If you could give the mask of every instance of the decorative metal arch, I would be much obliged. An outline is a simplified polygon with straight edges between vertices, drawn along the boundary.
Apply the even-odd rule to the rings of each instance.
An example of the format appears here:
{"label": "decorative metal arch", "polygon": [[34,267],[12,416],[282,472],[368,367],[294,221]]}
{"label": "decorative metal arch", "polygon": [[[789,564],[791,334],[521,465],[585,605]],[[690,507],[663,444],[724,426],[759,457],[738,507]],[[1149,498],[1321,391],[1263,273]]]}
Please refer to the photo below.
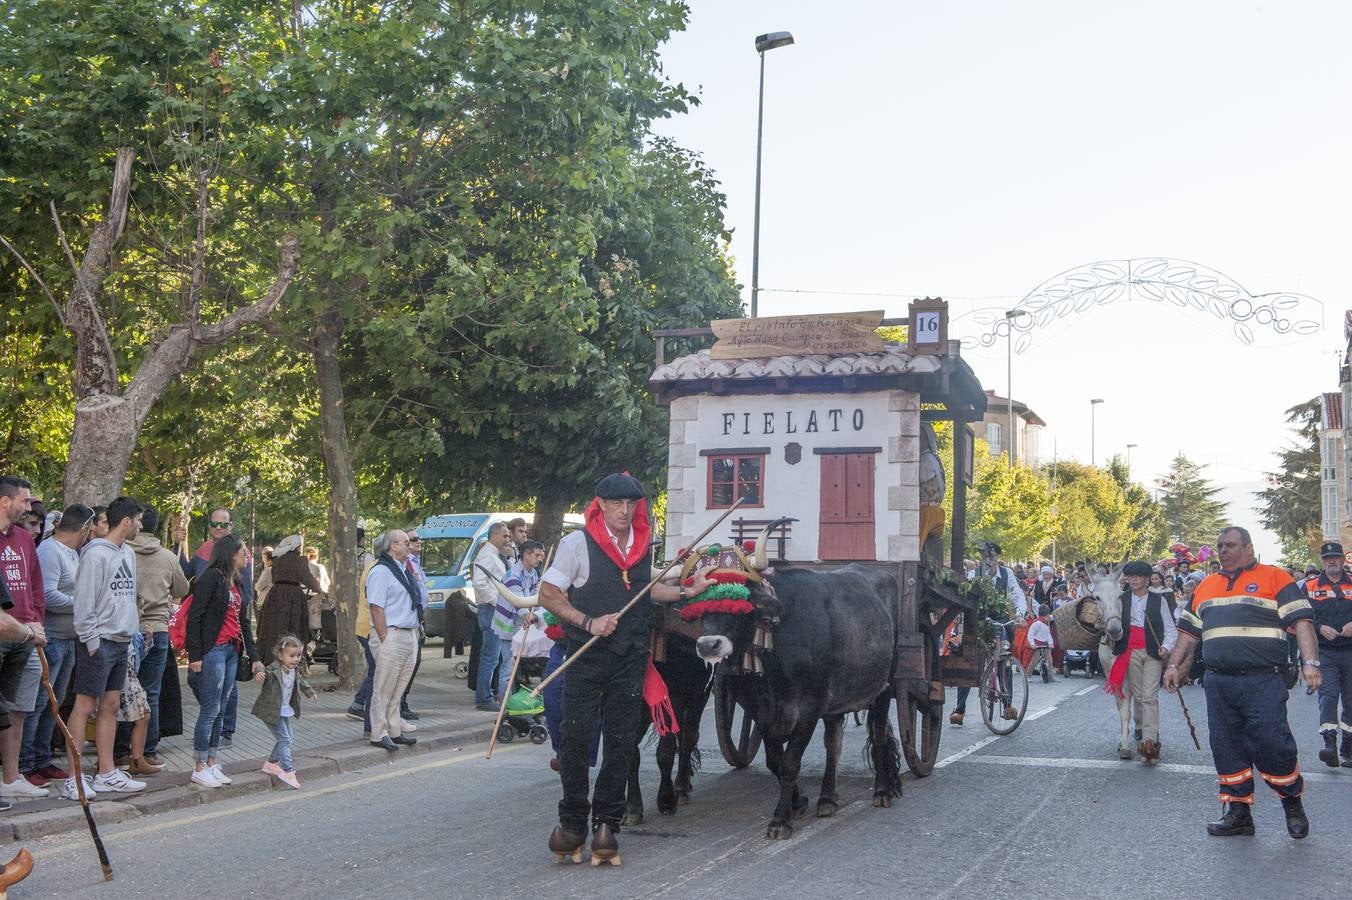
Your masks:
{"label": "decorative metal arch", "polygon": [[1323,305],[1317,299],[1290,291],[1255,295],[1225,274],[1186,260],[1158,257],[1099,261],[1065,271],[1041,283],[1014,306],[1031,315],[1008,319],[1003,309],[982,309],[969,314],[981,329],[976,336],[965,339],[985,349],[1004,339],[1013,326],[1015,351],[1020,353],[1032,346],[1033,333],[1074,314],[1120,302],[1138,300],[1201,313],[1230,324],[1236,338],[1246,345],[1256,345],[1265,333],[1303,336],[1319,332],[1323,326]]}

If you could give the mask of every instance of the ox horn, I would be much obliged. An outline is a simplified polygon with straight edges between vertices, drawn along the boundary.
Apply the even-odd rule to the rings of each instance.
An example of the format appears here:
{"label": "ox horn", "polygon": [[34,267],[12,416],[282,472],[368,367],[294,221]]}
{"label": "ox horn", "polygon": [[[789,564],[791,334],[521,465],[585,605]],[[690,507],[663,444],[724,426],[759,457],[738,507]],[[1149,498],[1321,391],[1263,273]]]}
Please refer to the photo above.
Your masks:
{"label": "ox horn", "polygon": [[780,517],[768,524],[757,537],[754,550],[750,560],[752,566],[757,572],[769,568],[769,563],[766,546],[769,535],[774,530],[784,524],[799,521],[795,518],[789,517]]}
{"label": "ox horn", "polygon": [[514,607],[518,609],[533,609],[539,606],[538,597],[521,597],[492,575],[487,576],[493,584],[500,596]]}

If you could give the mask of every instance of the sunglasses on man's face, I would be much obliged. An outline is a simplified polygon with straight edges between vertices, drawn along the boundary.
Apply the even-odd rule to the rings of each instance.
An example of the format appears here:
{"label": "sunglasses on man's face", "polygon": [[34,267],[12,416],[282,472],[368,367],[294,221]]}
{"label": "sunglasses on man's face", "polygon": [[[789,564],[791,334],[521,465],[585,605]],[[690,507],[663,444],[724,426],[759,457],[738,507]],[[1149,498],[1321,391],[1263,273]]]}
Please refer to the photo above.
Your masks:
{"label": "sunglasses on man's face", "polygon": [[209,523],[211,528],[228,528],[232,526],[232,522],[228,521],[213,521]]}

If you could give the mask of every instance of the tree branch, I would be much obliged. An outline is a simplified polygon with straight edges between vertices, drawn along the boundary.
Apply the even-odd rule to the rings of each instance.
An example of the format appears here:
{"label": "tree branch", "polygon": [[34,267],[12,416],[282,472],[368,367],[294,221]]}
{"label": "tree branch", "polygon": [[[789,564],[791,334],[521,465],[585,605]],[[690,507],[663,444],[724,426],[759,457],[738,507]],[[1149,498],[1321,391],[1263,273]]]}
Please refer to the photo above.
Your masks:
{"label": "tree branch", "polygon": [[64,314],[61,306],[41,277],[30,263],[26,259],[4,236],[0,234],[0,243],[9,251],[36,282],[54,309],[63,328],[66,324]]}
{"label": "tree branch", "polygon": [[362,450],[374,427],[382,417],[392,402],[399,398],[401,391],[397,389],[387,398],[374,416],[370,418],[365,429],[352,444],[351,455],[353,459],[360,459]]}
{"label": "tree branch", "polygon": [[267,293],[255,303],[233,312],[220,322],[200,328],[200,343],[206,346],[221,343],[233,337],[243,326],[257,324],[266,319],[273,313],[297,272],[299,259],[298,241],[294,235],[287,235],[282,239],[277,275]]}
{"label": "tree branch", "polygon": [[200,306],[202,290],[205,284],[206,234],[208,215],[208,174],[204,166],[198,171],[197,188],[196,233],[193,259],[191,265],[188,304],[188,326],[195,342],[201,338]]}
{"label": "tree branch", "polygon": [[[116,362],[102,312],[96,299],[113,267],[116,249],[126,223],[135,149],[121,146],[116,152],[113,181],[107,213],[94,229],[80,267],[76,271],[76,282],[65,308],[65,322],[76,341],[76,362],[74,384],[77,401],[97,394],[116,395],[118,382]],[[65,240],[58,220],[57,227],[64,246]]]}

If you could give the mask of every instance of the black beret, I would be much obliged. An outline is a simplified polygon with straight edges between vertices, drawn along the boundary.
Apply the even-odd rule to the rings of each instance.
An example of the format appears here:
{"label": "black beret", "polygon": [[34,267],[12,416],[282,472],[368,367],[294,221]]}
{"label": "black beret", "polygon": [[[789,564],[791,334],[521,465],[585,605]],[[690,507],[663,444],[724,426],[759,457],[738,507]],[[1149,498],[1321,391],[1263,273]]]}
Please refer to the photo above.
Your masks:
{"label": "black beret", "polygon": [[646,496],[642,483],[627,473],[611,473],[598,481],[595,488],[595,496],[603,500],[642,499]]}
{"label": "black beret", "polygon": [[1127,563],[1122,570],[1122,574],[1126,576],[1135,576],[1148,577],[1152,575],[1154,570],[1149,563],[1138,560]]}

